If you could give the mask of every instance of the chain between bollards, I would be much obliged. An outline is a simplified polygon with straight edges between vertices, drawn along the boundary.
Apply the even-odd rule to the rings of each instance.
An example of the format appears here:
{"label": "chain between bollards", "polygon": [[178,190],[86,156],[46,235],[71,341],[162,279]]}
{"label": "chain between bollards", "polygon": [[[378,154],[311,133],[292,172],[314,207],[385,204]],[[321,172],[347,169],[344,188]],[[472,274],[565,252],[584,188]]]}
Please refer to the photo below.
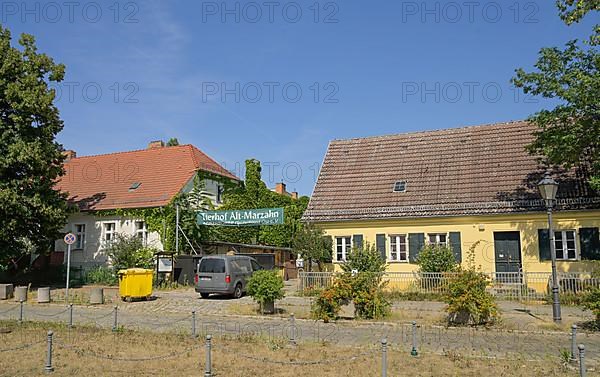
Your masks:
{"label": "chain between bollards", "polygon": [[46,373],[50,373],[54,371],[54,369],[52,366],[52,358],[53,338],[53,333],[52,331],[48,331],[47,336],[47,353],[46,364],[44,370]]}
{"label": "chain between bollards", "polygon": [[570,361],[572,362],[576,362],[577,360],[577,346],[576,341],[577,325],[573,324],[571,328],[572,332],[571,333],[571,354]]}
{"label": "chain between bollards", "polygon": [[212,336],[207,334],[206,339],[206,345],[205,343],[206,351],[206,365],[205,370],[204,377],[212,377],[212,372],[211,351],[211,342]]}
{"label": "chain between bollards", "polygon": [[580,377],[586,377],[585,357],[585,347],[582,343],[578,346],[579,354],[579,371]]}
{"label": "chain between bollards", "polygon": [[194,310],[190,313],[192,313],[191,321],[192,321],[191,325],[191,329],[192,337],[195,338],[197,337],[196,328],[196,311]]}
{"label": "chain between bollards", "polygon": [[24,318],[24,301],[22,300],[20,300],[20,305],[19,318],[19,322],[22,323]]}
{"label": "chain between bollards", "polygon": [[71,328],[73,327],[73,304],[69,304],[69,309],[68,307],[69,312],[68,319],[68,327]]}
{"label": "chain between bollards", "polygon": [[412,324],[412,343],[411,356],[418,356],[417,343],[417,325],[416,321],[413,321]]}
{"label": "chain between bollards", "polygon": [[289,343],[291,346],[295,346],[296,345],[295,332],[296,332],[295,317],[294,313],[291,313],[290,316],[290,328],[289,339]]}
{"label": "chain between bollards", "polygon": [[113,325],[112,330],[114,332],[116,332],[118,328],[118,306],[116,305],[115,304],[114,309]]}
{"label": "chain between bollards", "polygon": [[384,338],[381,340],[382,352],[382,371],[381,373],[382,377],[387,377],[387,340],[388,339]]}

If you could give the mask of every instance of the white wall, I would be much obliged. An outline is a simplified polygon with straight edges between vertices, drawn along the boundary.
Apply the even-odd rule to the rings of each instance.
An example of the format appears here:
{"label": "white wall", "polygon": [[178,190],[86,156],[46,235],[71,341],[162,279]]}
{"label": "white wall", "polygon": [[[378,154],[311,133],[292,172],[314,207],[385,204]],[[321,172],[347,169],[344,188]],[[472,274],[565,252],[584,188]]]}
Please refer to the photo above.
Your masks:
{"label": "white wall", "polygon": [[[71,250],[71,264],[75,267],[81,267],[89,269],[99,265],[108,265],[108,257],[104,251],[103,232],[103,223],[115,222],[116,226],[115,232],[132,235],[135,234],[135,220],[141,221],[142,219],[128,218],[117,216],[106,216],[100,217],[84,213],[78,213],[70,216],[67,224],[63,229],[64,232],[71,232],[75,233],[76,228],[76,224],[85,224],[86,228],[85,237],[85,241],[83,249],[76,249],[74,244]],[[148,232],[147,245],[162,250],[159,234],[155,232]],[[66,251],[66,245],[62,239],[55,242],[55,251]],[[65,263],[66,261],[66,252],[65,254]]]}

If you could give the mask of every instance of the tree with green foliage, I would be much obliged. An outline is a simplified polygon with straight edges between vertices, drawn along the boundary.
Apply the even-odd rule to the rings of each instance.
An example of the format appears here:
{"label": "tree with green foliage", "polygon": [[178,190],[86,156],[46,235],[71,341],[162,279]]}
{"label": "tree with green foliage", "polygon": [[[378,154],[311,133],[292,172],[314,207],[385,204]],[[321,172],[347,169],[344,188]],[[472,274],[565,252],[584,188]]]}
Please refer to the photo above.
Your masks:
{"label": "tree with green foliage", "polygon": [[385,272],[386,268],[386,261],[382,258],[380,253],[372,243],[367,242],[363,247],[353,247],[346,257],[346,261],[340,264],[341,269],[345,272],[364,272],[378,274]]}
{"label": "tree with green foliage", "polygon": [[153,268],[154,264],[154,255],[158,250],[154,248],[145,246],[140,238],[134,235],[120,234],[116,234],[115,239],[110,242],[105,249],[106,254],[109,258],[115,272],[116,272],[122,269],[133,268]]}
{"label": "tree with green foliage", "polygon": [[[527,93],[552,99],[557,99],[560,103],[553,109],[540,111],[530,117],[530,121],[537,125],[536,138],[528,147],[529,153],[545,156],[547,165],[560,165],[566,168],[578,166],[589,173],[589,182],[593,188],[600,190],[600,95],[600,54],[597,48],[600,44],[600,26],[596,25],[593,34],[588,41],[580,42],[576,40],[569,41],[564,49],[554,47],[541,49],[539,58],[535,65],[537,72],[527,72],[521,68],[516,70],[516,75],[512,80],[513,84]],[[600,11],[600,0],[558,0],[559,15],[568,26],[581,21],[587,13]]]}
{"label": "tree with green foliage", "polygon": [[277,271],[271,270],[260,270],[253,273],[251,277],[248,281],[246,287],[248,295],[252,297],[260,306],[264,313],[265,304],[271,303],[284,297],[284,285],[282,277],[278,273]]}
{"label": "tree with green foliage", "polygon": [[223,226],[215,227],[212,234],[215,240],[244,243],[252,243],[276,246],[291,247],[293,235],[301,228],[302,224],[300,220],[308,204],[308,197],[302,197],[295,199],[288,196],[278,194],[270,190],[262,180],[261,175],[261,165],[259,160],[249,159],[246,163],[246,171],[244,183],[225,191],[224,196],[224,203],[218,208],[222,210],[235,210],[282,207],[284,208],[284,224],[276,225],[232,227]]}
{"label": "tree with green foliage", "polygon": [[453,251],[449,246],[430,244],[423,247],[419,253],[417,259],[417,263],[419,266],[420,272],[433,273],[453,272],[458,266]]}
{"label": "tree with green foliage", "polygon": [[177,138],[171,138],[167,141],[166,146],[168,147],[175,146],[179,146],[180,144]]}
{"label": "tree with green foliage", "polygon": [[54,102],[56,94],[49,84],[61,82],[64,77],[65,65],[55,63],[47,54],[38,53],[34,37],[23,33],[18,41],[21,48],[11,47],[11,32],[0,25],[0,123],[2,131],[0,137],[0,216],[3,222],[0,232],[0,268],[6,268],[11,261],[32,250],[40,253],[48,251],[66,222],[68,214],[66,195],[54,189],[56,181],[63,173],[63,148],[55,139],[64,126]]}
{"label": "tree with green foliage", "polygon": [[331,260],[331,254],[333,243],[331,236],[326,236],[323,230],[319,227],[310,223],[306,223],[293,235],[292,244],[293,251],[307,261],[307,270],[312,272],[312,262],[315,261],[318,265],[321,272],[323,269],[322,264]]}

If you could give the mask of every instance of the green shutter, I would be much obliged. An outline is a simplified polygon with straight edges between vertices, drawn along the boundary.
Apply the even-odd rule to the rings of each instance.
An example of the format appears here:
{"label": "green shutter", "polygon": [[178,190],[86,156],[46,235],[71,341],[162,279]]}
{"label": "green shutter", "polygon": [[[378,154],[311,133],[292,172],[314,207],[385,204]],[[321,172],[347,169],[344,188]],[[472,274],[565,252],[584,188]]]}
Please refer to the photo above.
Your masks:
{"label": "green shutter", "polygon": [[353,235],[353,241],[352,239],[353,247],[354,248],[363,250],[363,235],[361,234],[355,234],[357,235]]}
{"label": "green shutter", "polygon": [[379,252],[381,256],[384,261],[387,260],[386,255],[386,235],[384,234],[377,234],[376,237],[376,248]]}
{"label": "green shutter", "polygon": [[541,261],[551,260],[550,241],[550,235],[548,229],[538,229],[539,256]]}
{"label": "green shutter", "polygon": [[581,250],[581,259],[586,260],[600,260],[600,235],[599,228],[580,228],[579,230]]}
{"label": "green shutter", "polygon": [[421,250],[425,244],[425,237],[423,233],[417,233],[413,234],[409,234],[409,263],[416,263],[418,255]]}
{"label": "green shutter", "polygon": [[451,232],[450,231],[449,236],[450,245],[454,254],[456,262],[459,264],[462,262],[461,239],[461,235],[460,232]]}

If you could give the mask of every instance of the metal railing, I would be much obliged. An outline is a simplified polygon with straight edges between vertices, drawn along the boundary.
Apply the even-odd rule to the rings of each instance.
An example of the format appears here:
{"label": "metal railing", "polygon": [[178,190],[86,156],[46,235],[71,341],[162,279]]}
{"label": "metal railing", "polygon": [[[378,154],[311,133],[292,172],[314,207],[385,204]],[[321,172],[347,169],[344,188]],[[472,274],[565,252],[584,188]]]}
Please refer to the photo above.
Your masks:
{"label": "metal railing", "polygon": [[[551,282],[551,272],[493,272],[484,274],[488,277],[489,282],[488,291],[496,297],[509,300],[544,300],[550,292]],[[397,272],[386,272],[382,274],[382,280],[387,282],[385,289],[391,292],[410,293],[429,295],[442,295],[448,292],[448,286],[455,272],[443,273]],[[588,273],[559,273],[558,277],[561,294],[577,296],[594,288],[600,287],[600,278],[594,278]],[[300,293],[307,293],[313,290],[327,288],[333,283],[335,276],[342,273],[326,272],[299,272],[298,289]]]}

